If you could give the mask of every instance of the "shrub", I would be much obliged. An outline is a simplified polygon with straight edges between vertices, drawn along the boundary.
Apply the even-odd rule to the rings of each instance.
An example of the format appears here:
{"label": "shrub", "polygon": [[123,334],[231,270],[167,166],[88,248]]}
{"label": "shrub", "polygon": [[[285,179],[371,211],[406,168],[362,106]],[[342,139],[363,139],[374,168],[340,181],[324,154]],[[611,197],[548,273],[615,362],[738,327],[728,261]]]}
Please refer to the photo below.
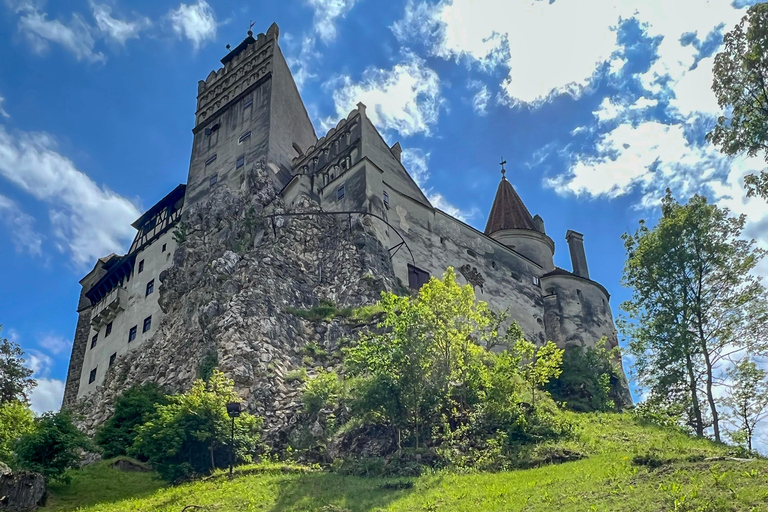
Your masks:
{"label": "shrub", "polygon": [[596,347],[571,347],[567,348],[564,355],[561,375],[548,384],[547,389],[555,400],[565,403],[567,407],[578,412],[607,411],[616,411],[618,403],[621,403],[619,392],[621,373],[615,362],[619,356],[618,347],[608,351],[605,347],[605,338],[602,338]]}
{"label": "shrub", "polygon": [[298,369],[287,372],[284,378],[286,383],[298,382],[303,383],[307,381],[308,377],[307,370],[304,368],[298,368]]}
{"label": "shrub", "polygon": [[21,436],[15,447],[17,465],[24,469],[38,472],[49,478],[58,479],[68,483],[70,478],[64,472],[69,468],[79,467],[79,449],[90,450],[92,445],[88,437],[77,429],[73,422],[71,413],[65,410],[55,413],[46,413],[35,419],[33,430]]}
{"label": "shrub", "polygon": [[328,372],[321,370],[316,377],[309,380],[305,385],[303,396],[303,400],[306,411],[312,414],[316,414],[322,409],[328,407],[334,407],[342,395],[343,387],[338,375],[334,372]]}
{"label": "shrub", "polygon": [[135,439],[137,427],[146,422],[154,411],[157,405],[163,405],[167,404],[167,399],[161,388],[153,383],[136,385],[123,392],[116,400],[114,413],[96,433],[95,440],[102,450],[105,459],[127,454]]}
{"label": "shrub", "polygon": [[208,382],[214,370],[218,365],[218,355],[215,350],[211,350],[205,354],[201,361],[199,365],[197,374],[198,378]]}
{"label": "shrub", "polygon": [[[172,481],[188,477],[196,473],[208,473],[216,467],[224,467],[229,463],[231,451],[230,440],[231,421],[226,412],[226,403],[240,400],[233,388],[233,381],[227,378],[218,370],[214,370],[208,382],[198,379],[187,393],[169,396],[167,405],[158,405],[155,412],[146,423],[138,427],[134,444],[128,453],[146,458],[164,479]],[[252,461],[252,454],[260,448],[261,419],[244,412],[235,422],[235,437],[234,450],[237,461],[248,462]]]}
{"label": "shrub", "polygon": [[31,410],[27,404],[19,401],[10,401],[5,403],[0,404],[0,461],[10,465],[14,463],[13,456],[13,448],[18,439],[23,435],[32,431],[34,424],[34,416]]}

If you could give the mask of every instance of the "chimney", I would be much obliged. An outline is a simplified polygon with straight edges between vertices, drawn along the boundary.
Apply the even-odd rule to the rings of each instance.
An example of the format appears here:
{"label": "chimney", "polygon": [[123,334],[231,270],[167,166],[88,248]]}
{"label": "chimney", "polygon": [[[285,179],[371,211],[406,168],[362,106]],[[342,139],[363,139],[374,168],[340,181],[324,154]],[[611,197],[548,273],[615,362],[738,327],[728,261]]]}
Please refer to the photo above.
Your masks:
{"label": "chimney", "polygon": [[566,239],[569,246],[572,264],[573,273],[578,276],[589,279],[589,275],[583,242],[583,234],[576,232],[572,230],[568,230],[566,234]]}
{"label": "chimney", "polygon": [[539,215],[538,214],[533,217],[533,224],[537,231],[543,234],[546,234],[545,229],[543,218]]}

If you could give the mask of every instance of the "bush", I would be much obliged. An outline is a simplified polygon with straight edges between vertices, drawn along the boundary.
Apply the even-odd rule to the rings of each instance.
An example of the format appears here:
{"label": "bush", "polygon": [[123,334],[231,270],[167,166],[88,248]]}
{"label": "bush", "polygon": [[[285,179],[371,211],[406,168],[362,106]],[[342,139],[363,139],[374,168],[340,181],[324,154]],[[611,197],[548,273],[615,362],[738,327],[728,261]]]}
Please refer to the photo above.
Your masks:
{"label": "bush", "polygon": [[338,375],[334,372],[328,372],[321,370],[317,376],[306,382],[303,395],[303,399],[305,410],[311,414],[316,414],[322,409],[328,407],[334,407],[341,397],[343,391],[343,387]]}
{"label": "bush", "polygon": [[302,383],[306,382],[308,378],[307,370],[304,368],[298,368],[298,369],[287,372],[283,380],[287,383],[297,382]]}
{"label": "bush", "polygon": [[167,399],[161,388],[153,383],[136,385],[123,392],[116,400],[114,413],[96,433],[95,440],[102,450],[105,459],[127,454],[135,439],[137,427],[146,422],[154,411],[157,405],[167,405]]}
{"label": "bush", "polygon": [[[157,406],[155,412],[146,423],[138,427],[134,444],[129,451],[131,455],[142,457],[149,461],[162,477],[171,482],[196,474],[208,473],[217,467],[224,467],[228,465],[231,455],[230,437],[231,421],[226,412],[226,403],[240,400],[233,388],[233,381],[227,378],[218,370],[214,370],[208,382],[197,379],[188,393],[169,396],[167,404]],[[234,449],[237,462],[250,462],[254,452],[260,448],[261,419],[244,412],[235,422],[235,438]]]}
{"label": "bush", "polygon": [[17,465],[21,468],[41,473],[47,478],[58,479],[68,483],[70,478],[64,472],[69,468],[78,467],[80,458],[79,449],[88,450],[92,449],[92,444],[86,435],[78,430],[73,422],[71,413],[65,410],[56,413],[47,413],[35,419],[33,430],[21,436],[15,447]]}
{"label": "bush", "polygon": [[605,347],[605,338],[602,338],[596,347],[568,347],[565,351],[562,367],[562,374],[548,384],[547,389],[556,401],[564,402],[568,408],[578,412],[609,411],[615,411],[621,400],[619,388],[621,384],[621,373],[615,362],[619,356],[618,347],[608,351]]}
{"label": "bush", "polygon": [[23,435],[32,431],[34,424],[34,416],[31,410],[27,404],[19,401],[10,401],[0,405],[0,461],[10,465],[14,464],[13,448],[18,439]]}

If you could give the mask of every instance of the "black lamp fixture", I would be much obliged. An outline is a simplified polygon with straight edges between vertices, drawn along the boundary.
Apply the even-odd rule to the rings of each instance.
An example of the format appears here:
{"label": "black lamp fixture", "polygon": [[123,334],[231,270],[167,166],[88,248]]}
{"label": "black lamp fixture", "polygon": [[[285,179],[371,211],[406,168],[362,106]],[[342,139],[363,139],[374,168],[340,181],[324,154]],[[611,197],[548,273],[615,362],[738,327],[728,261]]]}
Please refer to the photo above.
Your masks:
{"label": "black lamp fixture", "polygon": [[231,443],[230,445],[231,455],[229,471],[229,478],[232,479],[233,477],[233,469],[235,456],[234,439],[234,435],[235,419],[241,415],[242,409],[242,404],[239,402],[228,402],[226,406],[228,416],[232,419],[231,428]]}

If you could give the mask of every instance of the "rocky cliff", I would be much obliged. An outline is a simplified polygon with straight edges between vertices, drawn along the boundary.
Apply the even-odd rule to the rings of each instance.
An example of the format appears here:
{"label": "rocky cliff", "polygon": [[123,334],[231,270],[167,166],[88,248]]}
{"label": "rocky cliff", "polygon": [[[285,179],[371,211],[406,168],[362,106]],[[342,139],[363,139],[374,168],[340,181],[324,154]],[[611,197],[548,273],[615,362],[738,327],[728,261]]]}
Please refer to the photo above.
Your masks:
{"label": "rocky cliff", "polygon": [[[232,378],[249,411],[264,417],[267,441],[284,440],[299,411],[301,382],[285,378],[292,370],[306,368],[310,375],[320,367],[339,364],[341,344],[363,326],[339,319],[325,322],[308,322],[295,314],[296,310],[308,309],[327,299],[344,308],[376,303],[382,291],[397,288],[387,250],[373,234],[373,219],[363,216],[305,214],[292,216],[279,214],[317,212],[318,205],[305,198],[288,212],[265,169],[258,165],[248,172],[240,190],[232,191],[223,186],[186,211],[176,234],[181,243],[173,256],[175,265],[161,274],[160,304],[165,314],[157,333],[140,347],[115,361],[102,387],[79,401],[76,408],[85,416],[83,427],[91,432],[111,414],[115,396],[134,383],[155,382],[172,392],[185,391],[197,376],[204,361],[215,359],[220,369]],[[312,357],[313,352],[322,352],[325,357]]]}

